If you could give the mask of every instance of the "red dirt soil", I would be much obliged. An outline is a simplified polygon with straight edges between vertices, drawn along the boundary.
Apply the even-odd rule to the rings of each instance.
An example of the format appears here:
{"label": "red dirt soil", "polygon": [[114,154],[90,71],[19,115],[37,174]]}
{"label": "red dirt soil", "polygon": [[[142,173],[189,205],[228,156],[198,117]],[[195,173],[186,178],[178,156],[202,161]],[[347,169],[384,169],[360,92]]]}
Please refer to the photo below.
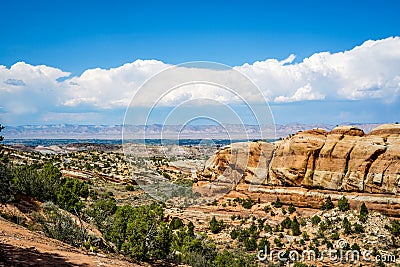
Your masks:
{"label": "red dirt soil", "polygon": [[110,258],[105,255],[86,252],[66,244],[54,239],[49,238],[40,233],[33,232],[23,227],[0,218],[0,267],[23,266],[99,266],[130,266],[132,267],[143,266],[115,258]]}

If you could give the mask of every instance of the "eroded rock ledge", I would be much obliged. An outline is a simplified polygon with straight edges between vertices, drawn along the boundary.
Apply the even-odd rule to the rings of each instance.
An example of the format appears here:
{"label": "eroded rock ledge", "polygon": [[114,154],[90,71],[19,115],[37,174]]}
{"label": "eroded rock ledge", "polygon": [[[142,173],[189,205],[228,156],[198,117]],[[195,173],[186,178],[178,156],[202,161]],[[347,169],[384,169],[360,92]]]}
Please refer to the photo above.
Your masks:
{"label": "eroded rock ledge", "polygon": [[224,183],[247,184],[252,188],[268,186],[287,186],[341,191],[362,192],[372,194],[379,194],[400,195],[400,124],[388,124],[377,127],[367,135],[360,129],[350,126],[339,126],[328,132],[322,129],[316,129],[300,132],[285,139],[278,141],[273,144],[262,142],[237,143],[221,148],[208,162],[202,172],[198,173],[199,181],[210,183],[218,181],[219,185]]}

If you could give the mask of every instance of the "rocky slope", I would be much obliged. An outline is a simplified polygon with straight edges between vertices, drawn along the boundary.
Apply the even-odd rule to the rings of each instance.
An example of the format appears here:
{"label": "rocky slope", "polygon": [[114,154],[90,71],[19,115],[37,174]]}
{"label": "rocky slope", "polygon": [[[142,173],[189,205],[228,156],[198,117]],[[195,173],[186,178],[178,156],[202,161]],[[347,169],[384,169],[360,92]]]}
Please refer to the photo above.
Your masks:
{"label": "rocky slope", "polygon": [[351,126],[339,126],[329,132],[323,129],[316,129],[299,132],[273,144],[261,142],[243,143],[237,143],[221,148],[207,163],[203,171],[198,174],[199,180],[210,184],[223,180],[232,184],[234,189],[243,189],[261,192],[267,187],[300,187],[304,189],[314,190],[321,189],[341,192],[345,191],[358,192],[366,194],[382,194],[397,198],[400,193],[400,125],[396,124],[389,124],[379,126],[366,135],[361,129]]}
{"label": "rocky slope", "polygon": [[30,231],[23,227],[7,221],[0,217],[0,266],[49,266],[86,266],[90,267],[101,266],[126,266],[137,267],[142,265],[132,263],[115,257],[113,258],[109,256],[98,253],[92,253],[78,249],[54,239],[49,238],[40,233]]}

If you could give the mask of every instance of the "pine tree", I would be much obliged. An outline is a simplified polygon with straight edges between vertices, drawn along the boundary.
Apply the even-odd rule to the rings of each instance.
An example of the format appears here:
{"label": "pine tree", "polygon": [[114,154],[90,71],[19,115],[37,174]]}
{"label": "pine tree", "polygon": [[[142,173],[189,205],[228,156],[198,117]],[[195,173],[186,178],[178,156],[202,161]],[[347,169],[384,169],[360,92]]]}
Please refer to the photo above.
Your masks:
{"label": "pine tree", "polygon": [[294,207],[292,203],[291,202],[288,208],[288,212],[291,214],[296,211],[296,208]]}
{"label": "pine tree", "polygon": [[279,196],[274,204],[275,207],[277,208],[281,208],[283,204],[282,203],[279,198]]}
{"label": "pine tree", "polygon": [[217,221],[215,217],[216,216],[213,216],[210,222],[210,227],[209,227],[212,233],[216,234],[220,232],[221,232],[224,227],[224,223],[223,220]]}
{"label": "pine tree", "polygon": [[360,210],[359,217],[360,221],[364,222],[368,219],[367,218],[369,212],[365,204],[366,203],[362,203],[361,208],[360,206]]}
{"label": "pine tree", "polygon": [[345,234],[350,234],[352,232],[351,228],[351,224],[346,217],[343,220],[343,230]]}
{"label": "pine tree", "polygon": [[194,225],[190,220],[187,226],[187,234],[191,237],[195,236],[194,235]]}
{"label": "pine tree", "polygon": [[342,212],[347,211],[350,209],[350,206],[346,197],[344,195],[338,202],[338,206],[339,210],[344,211]]}
{"label": "pine tree", "polygon": [[334,208],[334,205],[332,201],[330,196],[328,196],[325,203],[325,208],[326,210],[330,210]]}
{"label": "pine tree", "polygon": [[287,217],[281,222],[281,226],[285,229],[290,229],[292,224],[292,222],[290,218],[288,217]]}
{"label": "pine tree", "polygon": [[294,217],[291,224],[291,228],[293,236],[297,236],[301,235],[300,226],[300,224],[298,222],[296,217]]}

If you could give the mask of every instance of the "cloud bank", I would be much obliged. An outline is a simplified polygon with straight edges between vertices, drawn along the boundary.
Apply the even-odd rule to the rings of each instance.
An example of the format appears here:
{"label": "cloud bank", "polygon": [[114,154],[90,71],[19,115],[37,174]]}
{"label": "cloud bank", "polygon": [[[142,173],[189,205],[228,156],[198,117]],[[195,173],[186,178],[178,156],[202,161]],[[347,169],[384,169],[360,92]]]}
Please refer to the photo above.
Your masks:
{"label": "cloud bank", "polygon": [[367,41],[351,50],[337,53],[322,52],[314,54],[300,63],[293,63],[294,54],[282,61],[274,59],[247,64],[236,68],[243,72],[255,81],[270,101],[279,102],[290,102],[307,100],[328,99],[357,100],[379,98],[389,102],[398,97],[400,88],[400,37],[393,37],[376,41]]}
{"label": "cloud bank", "polygon": [[[284,60],[270,59],[233,67],[234,71],[239,71],[248,76],[259,88],[270,103],[290,103],[302,101],[328,101],[367,100],[376,99],[388,104],[396,102],[400,94],[400,37],[392,37],[374,41],[370,40],[350,50],[336,53],[324,52],[316,53],[300,62],[295,62],[295,56],[291,55]],[[10,67],[0,66],[0,114],[9,121],[13,118],[35,114],[43,119],[52,118],[58,114],[72,120],[93,113],[126,108],[133,96],[144,82],[171,65],[155,60],[137,60],[116,68],[106,69],[88,69],[78,76],[73,76],[68,72],[46,65],[34,66],[23,62],[19,62]],[[165,106],[175,105],[177,101],[184,101],[201,95],[227,103],[238,101],[236,97],[229,94],[221,94],[218,90],[188,86],[183,89],[172,93],[163,99]],[[202,70],[206,80],[208,75],[215,75],[219,70]],[[183,69],[175,75],[188,75],[188,71]],[[245,87],[239,94],[248,93]]]}

